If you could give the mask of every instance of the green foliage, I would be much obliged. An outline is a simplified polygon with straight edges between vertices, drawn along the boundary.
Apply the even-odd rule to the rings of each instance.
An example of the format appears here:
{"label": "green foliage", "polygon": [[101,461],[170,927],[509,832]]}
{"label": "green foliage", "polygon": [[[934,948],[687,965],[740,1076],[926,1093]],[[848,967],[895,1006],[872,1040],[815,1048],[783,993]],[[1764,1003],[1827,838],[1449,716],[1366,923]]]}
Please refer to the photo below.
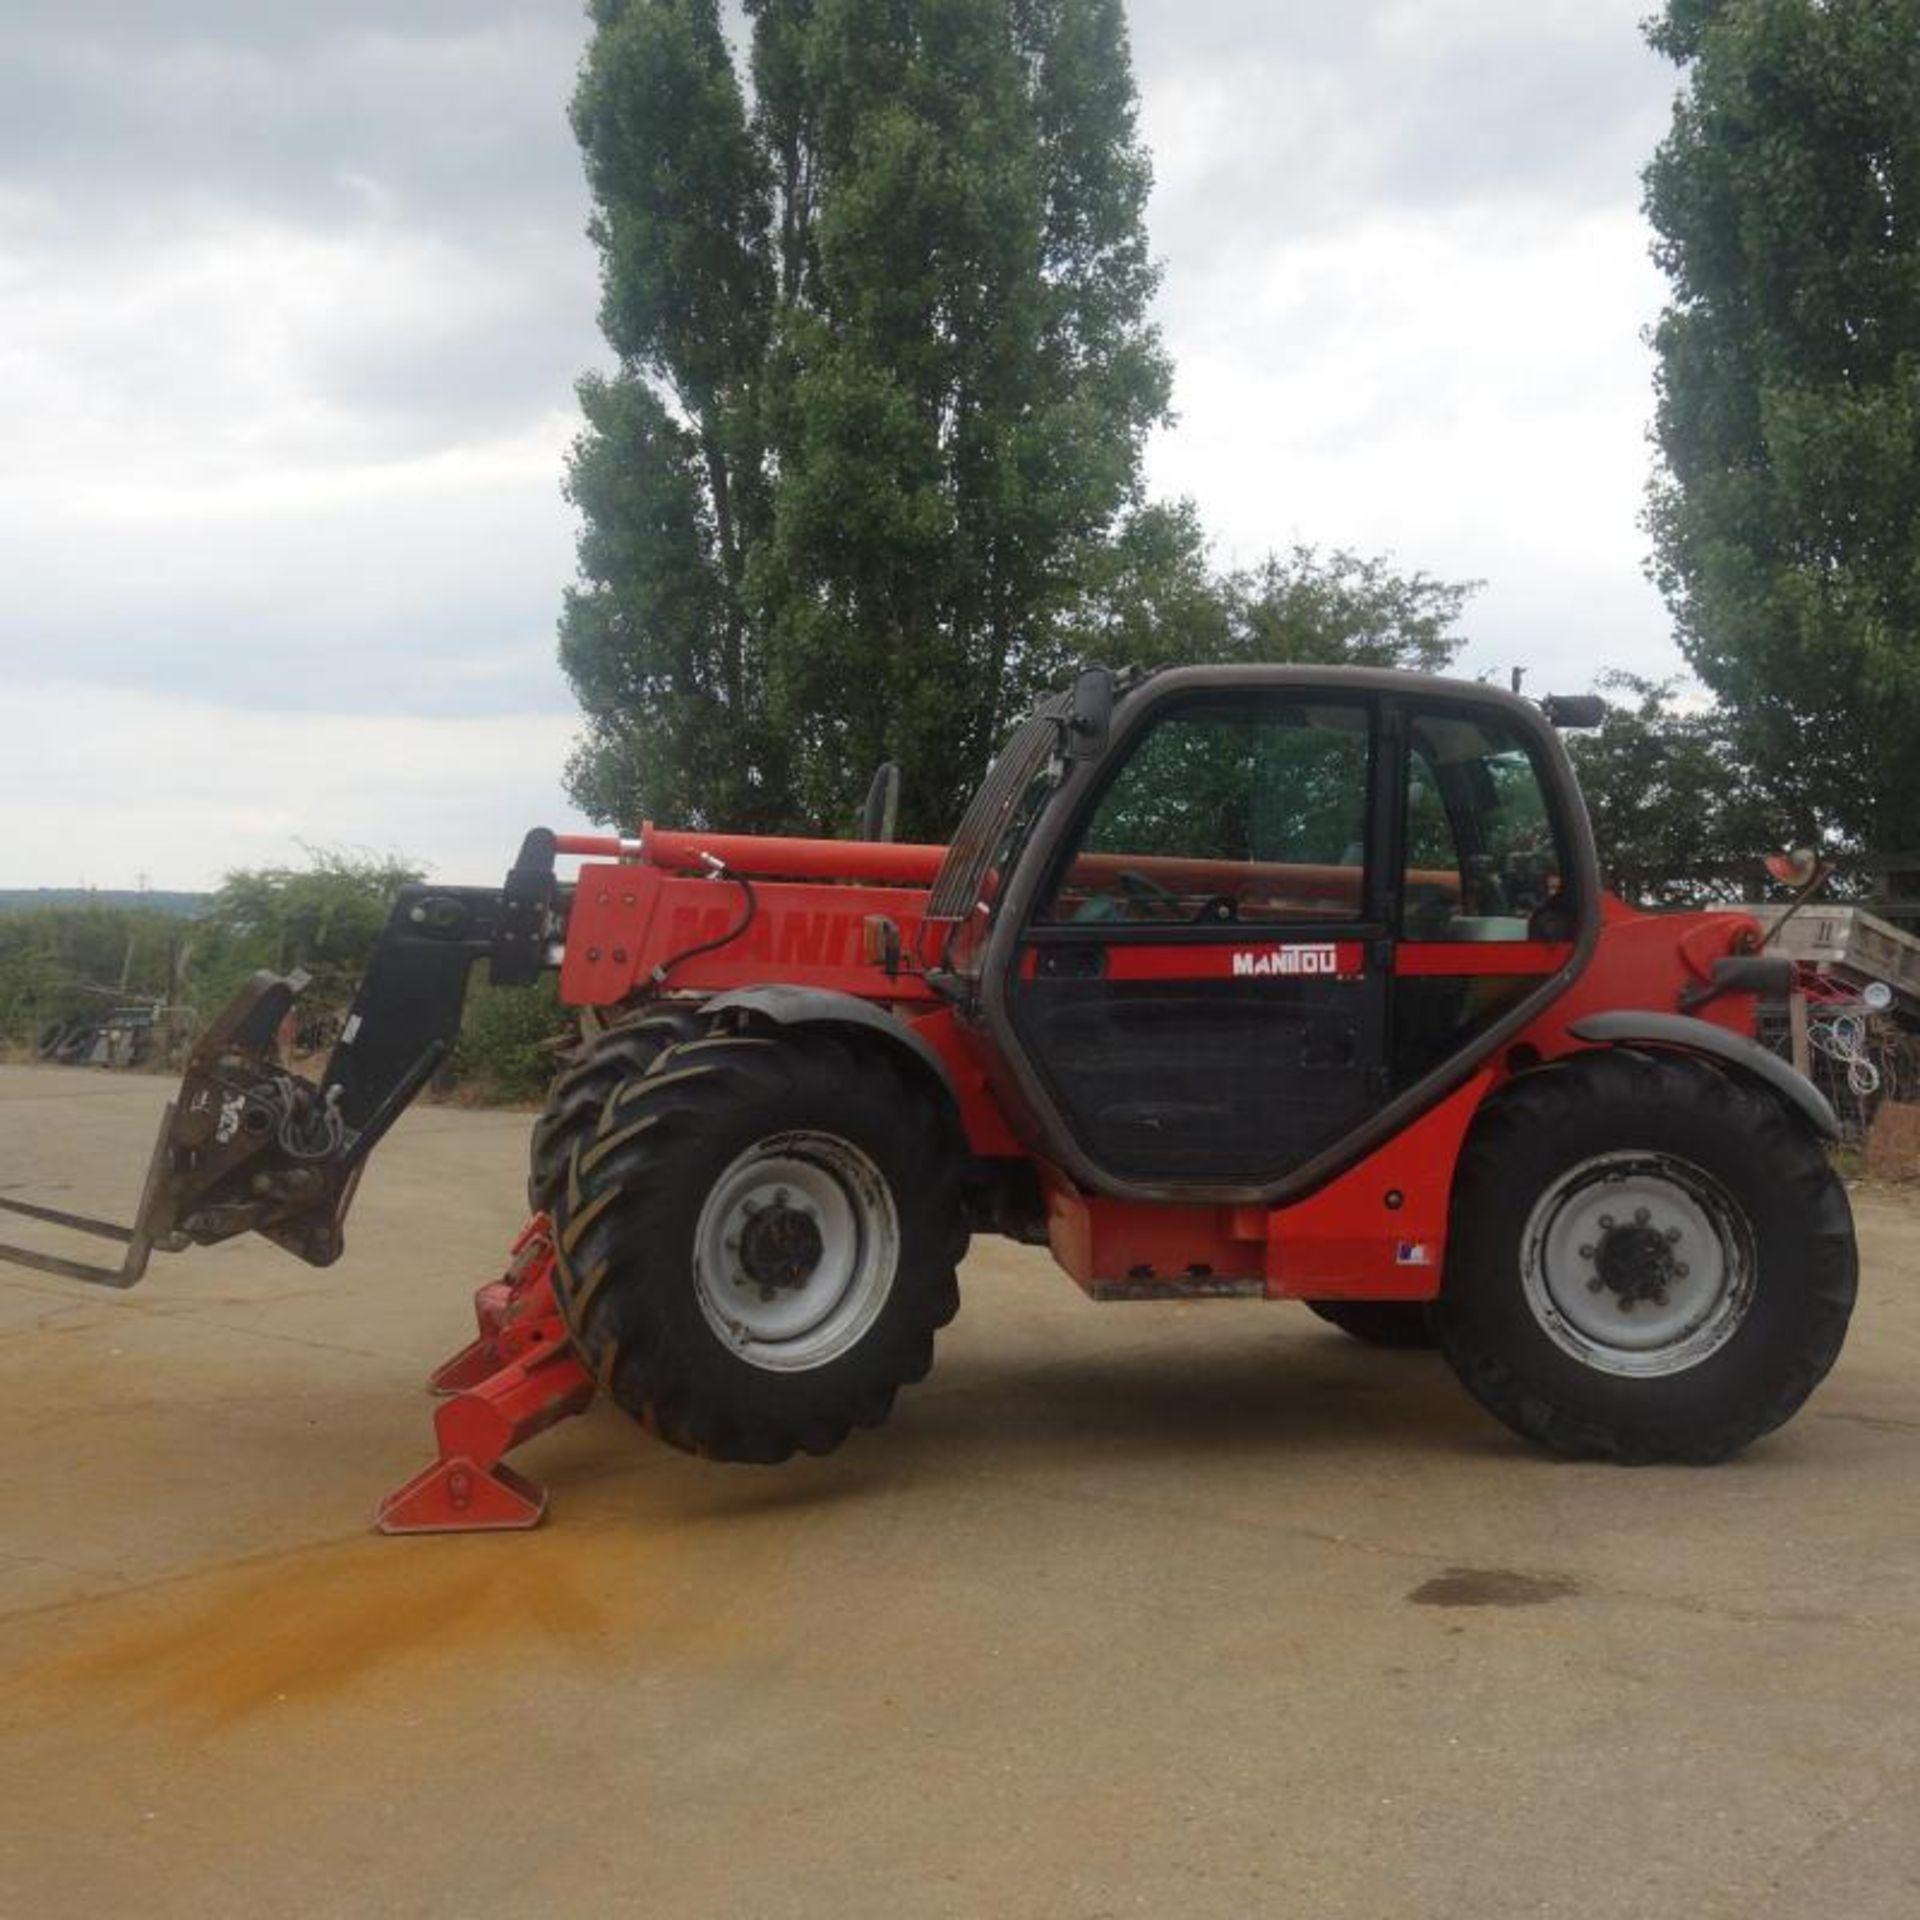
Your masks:
{"label": "green foliage", "polygon": [[1114,664],[1265,663],[1383,666],[1430,672],[1445,671],[1465,643],[1457,624],[1479,582],[1443,582],[1421,572],[1399,573],[1389,559],[1296,544],[1285,553],[1271,553],[1256,566],[1215,575],[1191,502],[1149,506],[1129,518],[1095,576],[1082,634],[1085,654]]}
{"label": "green foliage", "polygon": [[486,980],[483,969],[477,969],[469,985],[461,1030],[450,1064],[454,1081],[490,1100],[513,1101],[538,1099],[555,1071],[557,1052],[576,1032],[575,1018],[560,1006],[554,975],[546,975],[533,988],[495,987]]}
{"label": "green foliage", "polygon": [[[298,968],[312,977],[299,1006],[321,1035],[349,1009],[398,891],[422,878],[420,870],[398,857],[379,858],[329,849],[309,849],[307,867],[236,870],[226,876],[208,911],[190,980],[201,1017],[210,1017],[256,968],[282,973]],[[529,989],[493,988],[481,966],[470,977],[460,1033],[450,1065],[452,1080],[471,1084],[486,1097],[516,1100],[538,1094],[553,1070],[549,1042],[570,1029],[550,978]]]}
{"label": "green foliage", "polygon": [[302,1000],[303,1012],[345,1013],[398,890],[422,878],[420,870],[394,857],[379,858],[335,849],[309,848],[307,867],[238,869],[227,873],[204,918],[190,979],[194,1000],[203,1019],[212,1016],[256,969],[287,973],[299,968],[312,978]]}
{"label": "green foliage", "polygon": [[1260,709],[1239,701],[1173,712],[1154,727],[1108,789],[1086,835],[1087,851],[1224,860],[1359,864],[1367,814],[1370,734],[1365,709],[1320,700]]}
{"label": "green foliage", "polygon": [[759,830],[842,825],[880,759],[903,764],[902,832],[944,833],[1009,720],[1079,652],[1076,627],[1136,486],[1143,436],[1167,411],[1168,367],[1145,311],[1156,281],[1142,226],[1150,169],[1136,135],[1134,94],[1120,0],[748,0],[755,99],[750,110],[711,0],[593,0],[594,34],[574,104],[603,262],[602,323],[621,365],[581,387],[588,425],[574,451],[568,490],[581,515],[580,578],[562,613],[562,657],[589,721],[569,779],[583,806],[623,824],[645,814]]}
{"label": "green foliage", "polygon": [[1684,653],[1731,713],[1731,750],[1776,772],[1800,839],[1827,833],[1882,848],[1911,840],[1920,812],[1920,0],[1671,0],[1648,29],[1654,44],[1686,68],[1670,131],[1646,173],[1647,206],[1673,296],[1657,327],[1657,436],[1666,467],[1649,494],[1657,578],[1674,612]]}
{"label": "green foliage", "polygon": [[1793,842],[1793,809],[1789,800],[1765,781],[1736,743],[1734,724],[1725,711],[1709,704],[1681,704],[1673,685],[1612,673],[1600,681],[1611,697],[1603,726],[1566,737],[1593,824],[1604,879],[1629,901],[1652,906],[1685,906],[1761,896],[1761,856]]}
{"label": "green foliage", "polygon": [[193,924],[172,913],[143,908],[79,904],[32,906],[0,911],[0,1044],[27,1047],[52,1022],[100,1018],[120,999],[123,978],[126,1002],[167,999],[182,944],[193,939]]}

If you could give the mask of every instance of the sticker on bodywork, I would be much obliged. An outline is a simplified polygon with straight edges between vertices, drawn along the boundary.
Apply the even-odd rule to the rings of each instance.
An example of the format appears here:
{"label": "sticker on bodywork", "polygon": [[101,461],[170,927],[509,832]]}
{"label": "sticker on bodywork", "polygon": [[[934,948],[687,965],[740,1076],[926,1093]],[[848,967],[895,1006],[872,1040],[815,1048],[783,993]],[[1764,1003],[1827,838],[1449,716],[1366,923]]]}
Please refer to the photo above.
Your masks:
{"label": "sticker on bodywork", "polygon": [[1361,946],[1357,943],[1293,942],[1257,948],[1232,950],[1231,971],[1234,978],[1282,977],[1289,978],[1317,977],[1340,979],[1358,978],[1363,971]]}

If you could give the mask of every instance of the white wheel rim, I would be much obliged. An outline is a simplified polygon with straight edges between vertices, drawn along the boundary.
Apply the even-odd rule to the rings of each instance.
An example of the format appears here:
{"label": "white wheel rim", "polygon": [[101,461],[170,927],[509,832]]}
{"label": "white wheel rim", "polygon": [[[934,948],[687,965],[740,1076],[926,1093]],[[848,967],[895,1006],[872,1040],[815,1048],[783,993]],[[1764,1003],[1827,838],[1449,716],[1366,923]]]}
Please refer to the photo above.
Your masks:
{"label": "white wheel rim", "polygon": [[745,1362],[772,1372],[800,1372],[822,1367],[848,1352],[870,1329],[890,1294],[899,1255],[899,1221],[889,1186],[865,1152],[838,1136],[809,1131],[770,1136],[740,1154],[714,1183],[702,1207],[694,1235],[693,1279],[702,1314],[719,1339]]}
{"label": "white wheel rim", "polygon": [[1665,1154],[1627,1152],[1596,1156],[1567,1171],[1548,1187],[1530,1213],[1521,1242],[1521,1276],[1525,1296],[1537,1322],[1559,1348],[1597,1370],[1632,1377],[1667,1375],[1697,1366],[1719,1350],[1741,1325],[1754,1298],[1756,1266],[1751,1231],[1743,1212],[1714,1178],[1690,1163]]}

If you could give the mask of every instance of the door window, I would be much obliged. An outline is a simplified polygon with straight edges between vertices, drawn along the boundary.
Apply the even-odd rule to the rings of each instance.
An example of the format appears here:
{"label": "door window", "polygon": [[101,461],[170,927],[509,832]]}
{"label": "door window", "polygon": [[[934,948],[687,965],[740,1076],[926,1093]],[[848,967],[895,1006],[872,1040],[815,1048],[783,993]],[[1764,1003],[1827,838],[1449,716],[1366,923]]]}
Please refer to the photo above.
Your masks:
{"label": "door window", "polygon": [[1357,920],[1362,916],[1372,741],[1369,711],[1359,704],[1243,699],[1184,706],[1152,724],[1106,789],[1040,917],[1057,924],[1276,924]]}
{"label": "door window", "polygon": [[1405,865],[1401,895],[1402,937],[1411,941],[1521,941],[1540,937],[1560,904],[1564,864],[1540,771],[1524,744],[1494,715],[1425,714],[1415,718],[1410,729],[1405,812]]}

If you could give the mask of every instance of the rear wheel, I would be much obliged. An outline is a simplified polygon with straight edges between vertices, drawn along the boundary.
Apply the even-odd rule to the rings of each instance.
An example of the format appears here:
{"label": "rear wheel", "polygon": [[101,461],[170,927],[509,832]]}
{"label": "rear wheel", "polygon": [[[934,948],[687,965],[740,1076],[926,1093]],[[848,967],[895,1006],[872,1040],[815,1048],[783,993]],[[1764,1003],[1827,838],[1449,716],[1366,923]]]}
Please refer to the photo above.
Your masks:
{"label": "rear wheel", "polygon": [[1691,1058],[1616,1051],[1587,1055],[1524,1078],[1495,1099],[1476,1124],[1458,1169],[1445,1285],[1434,1314],[1442,1346],[1467,1389],[1511,1428],[1563,1453],[1631,1462],[1720,1460],[1791,1417],[1839,1355],[1856,1289],[1856,1259],[1848,1200],[1817,1139],[1778,1099]]}
{"label": "rear wheel", "polygon": [[880,1424],[900,1387],[925,1376],[936,1334],[958,1308],[956,1266],[965,1249],[958,1136],[937,1098],[876,1051],[823,1034],[783,1032],[775,1036],[714,1034],[672,1047],[606,1101],[593,1140],[576,1145],[555,1206],[556,1292],[581,1352],[618,1405],[669,1443],[713,1458],[766,1462],[833,1450],[854,1427]]}
{"label": "rear wheel", "polygon": [[1438,1343],[1432,1324],[1430,1302],[1418,1301],[1340,1300],[1310,1300],[1305,1303],[1315,1315],[1368,1346],[1393,1349],[1432,1349]]}

